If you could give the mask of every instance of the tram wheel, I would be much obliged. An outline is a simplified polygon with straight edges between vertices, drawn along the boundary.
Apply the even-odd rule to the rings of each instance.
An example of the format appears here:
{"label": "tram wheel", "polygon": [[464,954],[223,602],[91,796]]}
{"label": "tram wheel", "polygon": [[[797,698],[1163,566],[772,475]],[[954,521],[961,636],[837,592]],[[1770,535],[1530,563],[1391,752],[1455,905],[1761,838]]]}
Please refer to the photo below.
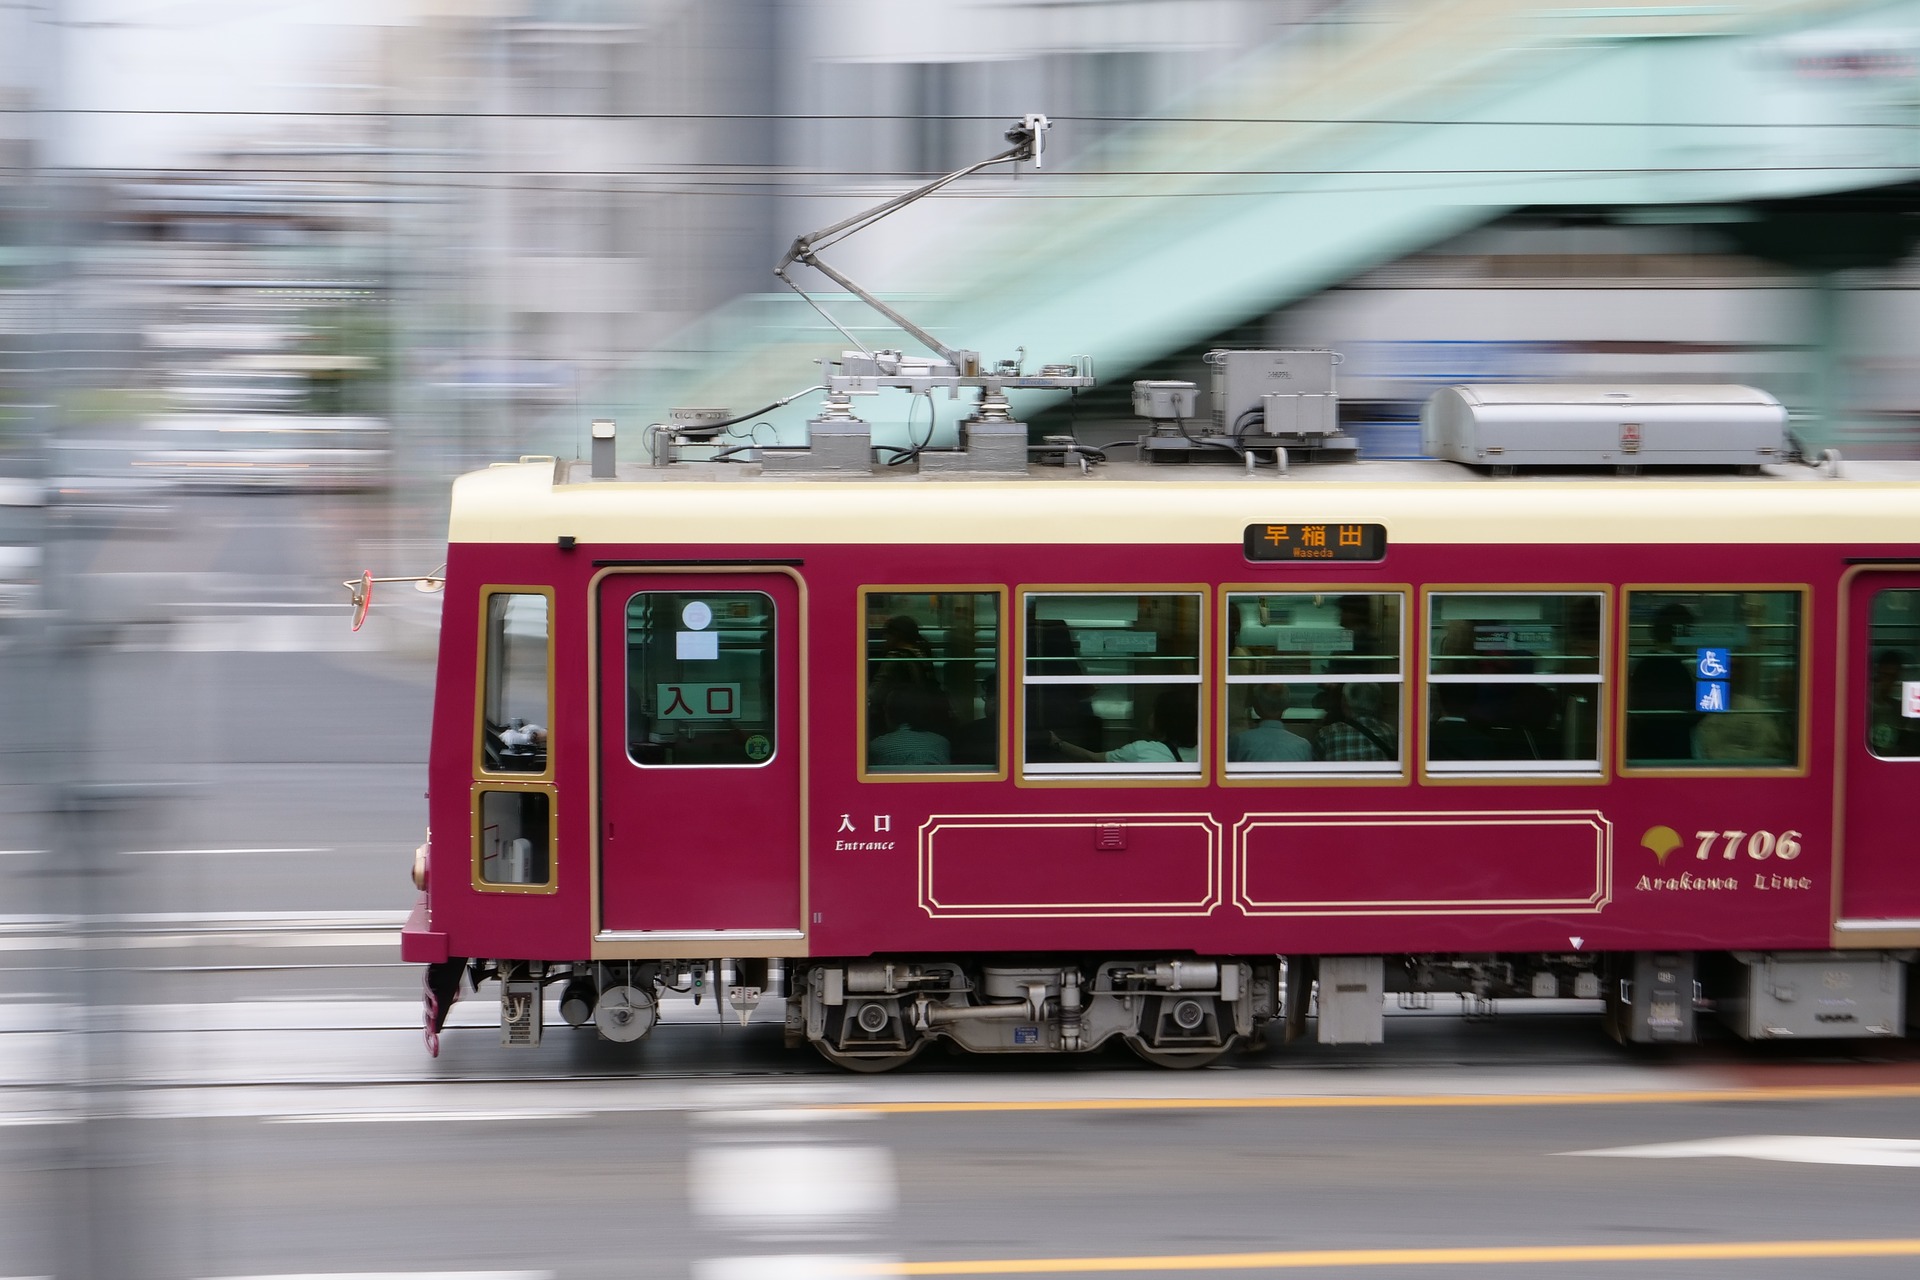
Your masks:
{"label": "tram wheel", "polygon": [[1234,1047],[1233,1040],[1220,1047],[1200,1050],[1164,1050],[1156,1049],[1139,1040],[1129,1039],[1125,1043],[1138,1057],[1154,1065],[1171,1070],[1194,1070],[1211,1065],[1224,1059]]}
{"label": "tram wheel", "polygon": [[930,1040],[922,1038],[909,1048],[877,1054],[849,1054],[833,1049],[823,1042],[815,1041],[814,1046],[824,1059],[836,1066],[856,1073],[873,1074],[884,1073],[910,1062],[924,1050]]}

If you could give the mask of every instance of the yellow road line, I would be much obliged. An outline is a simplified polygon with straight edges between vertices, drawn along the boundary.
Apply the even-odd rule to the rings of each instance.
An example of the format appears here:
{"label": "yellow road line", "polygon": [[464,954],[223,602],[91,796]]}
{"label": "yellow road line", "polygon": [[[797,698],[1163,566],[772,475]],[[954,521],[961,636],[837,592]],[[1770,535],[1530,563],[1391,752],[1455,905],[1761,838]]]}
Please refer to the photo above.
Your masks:
{"label": "yellow road line", "polygon": [[883,1276],[977,1276],[1369,1267],[1395,1267],[1604,1262],[1697,1261],[1872,1258],[1920,1256],[1920,1239],[1755,1241],[1694,1244],[1594,1245],[1291,1251],[1229,1254],[953,1261],[875,1264],[868,1274]]}
{"label": "yellow road line", "polygon": [[854,1110],[868,1113],[907,1114],[1122,1111],[1384,1108],[1511,1107],[1674,1104],[1683,1103],[1920,1098],[1920,1085],[1861,1085],[1734,1088],[1608,1092],[1499,1094],[1365,1095],[1205,1098],[1020,1099],[962,1101],[876,1102],[815,1105],[814,1110]]}

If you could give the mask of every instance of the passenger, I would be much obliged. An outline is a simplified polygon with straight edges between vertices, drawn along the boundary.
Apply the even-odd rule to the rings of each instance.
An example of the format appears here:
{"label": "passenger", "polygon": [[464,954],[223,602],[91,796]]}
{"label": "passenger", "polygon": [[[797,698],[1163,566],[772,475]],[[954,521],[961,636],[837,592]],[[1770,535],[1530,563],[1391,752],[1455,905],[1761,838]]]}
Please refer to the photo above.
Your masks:
{"label": "passenger", "polygon": [[1362,595],[1341,596],[1337,602],[1339,624],[1353,636],[1352,657],[1392,655],[1394,647],[1379,631],[1375,624],[1371,599]]}
{"label": "passenger", "polygon": [[1790,763],[1793,756],[1779,711],[1752,695],[1737,693],[1732,696],[1730,709],[1724,712],[1703,715],[1691,735],[1692,756],[1699,761],[1724,761]]}
{"label": "passenger", "polygon": [[1398,757],[1394,729],[1380,718],[1381,698],[1379,687],[1371,683],[1326,686],[1320,698],[1327,714],[1313,741],[1314,759],[1322,761],[1396,761]]}
{"label": "passenger", "polygon": [[883,711],[889,730],[870,741],[868,755],[869,767],[876,771],[943,766],[951,763],[950,745],[944,736],[925,727],[940,722],[938,699],[931,691],[902,684],[888,691]]}
{"label": "passenger", "polygon": [[1284,727],[1282,720],[1289,706],[1288,687],[1284,685],[1258,685],[1253,688],[1251,702],[1257,721],[1250,729],[1231,734],[1227,756],[1230,762],[1259,762],[1302,761],[1312,759],[1312,746],[1307,740]]}
{"label": "passenger", "polygon": [[[1025,759],[1033,763],[1054,763],[1075,759],[1053,744],[1057,741],[1092,740],[1101,733],[1101,723],[1092,708],[1090,687],[1082,684],[1041,684],[1028,686]],[[1071,629],[1063,619],[1038,617],[1031,609],[1028,616],[1028,645],[1031,670],[1035,674],[1084,675]]]}
{"label": "passenger", "polygon": [[1871,675],[1868,720],[1869,746],[1875,755],[1896,758],[1920,756],[1920,718],[1906,717],[1902,704],[1903,680],[1910,659],[1906,651],[1886,649],[1877,654]]}
{"label": "passenger", "polygon": [[1057,733],[1049,733],[1049,744],[1067,759],[1092,763],[1153,763],[1194,762],[1198,760],[1198,698],[1190,687],[1166,686],[1156,700],[1148,723],[1148,736],[1105,752],[1093,751],[1061,739]]}
{"label": "passenger", "polygon": [[1431,759],[1443,761],[1461,761],[1499,759],[1503,753],[1484,723],[1474,717],[1473,685],[1442,683],[1432,685],[1436,715],[1430,730],[1429,746]]}
{"label": "passenger", "polygon": [[1677,648],[1677,638],[1689,630],[1694,616],[1684,604],[1672,601],[1658,609],[1649,623],[1649,635],[1657,650],[1637,659],[1629,671],[1627,697],[1627,754],[1630,761],[1640,763],[1692,759],[1692,729],[1700,717],[1694,709],[1696,685],[1694,664]]}
{"label": "passenger", "polygon": [[902,687],[914,687],[929,690],[937,688],[932,648],[922,636],[917,622],[910,616],[901,614],[889,617],[883,626],[882,647],[873,664],[873,674],[868,691],[870,723],[881,723],[885,717],[885,705],[889,691]]}

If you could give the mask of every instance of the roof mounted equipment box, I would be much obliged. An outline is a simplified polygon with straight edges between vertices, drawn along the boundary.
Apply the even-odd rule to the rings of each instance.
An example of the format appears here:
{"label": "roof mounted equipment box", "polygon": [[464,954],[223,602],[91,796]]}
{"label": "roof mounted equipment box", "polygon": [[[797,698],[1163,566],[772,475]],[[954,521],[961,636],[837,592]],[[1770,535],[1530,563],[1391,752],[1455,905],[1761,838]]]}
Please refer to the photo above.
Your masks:
{"label": "roof mounted equipment box", "polygon": [[1434,391],[1422,411],[1422,449],[1432,457],[1481,466],[1751,466],[1786,461],[1793,455],[1784,406],[1767,392],[1738,385],[1462,384]]}

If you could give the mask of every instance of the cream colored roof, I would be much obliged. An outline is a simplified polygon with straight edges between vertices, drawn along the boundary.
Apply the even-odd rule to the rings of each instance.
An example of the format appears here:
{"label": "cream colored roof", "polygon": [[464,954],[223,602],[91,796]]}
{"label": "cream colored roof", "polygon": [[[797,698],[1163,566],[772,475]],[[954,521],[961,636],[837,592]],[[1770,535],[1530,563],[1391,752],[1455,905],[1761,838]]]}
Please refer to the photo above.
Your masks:
{"label": "cream colored roof", "polygon": [[1761,406],[1780,408],[1779,402],[1765,391],[1737,384],[1664,384],[1652,385],[1616,384],[1492,383],[1482,384],[1460,384],[1450,388],[1469,400],[1482,405],[1566,406],[1577,405],[1616,407],[1623,405],[1654,405]]}
{"label": "cream colored roof", "polygon": [[1905,543],[1920,555],[1920,463],[1847,463],[1841,480],[1798,466],[1775,468],[1760,476],[1534,477],[1495,478],[1447,463],[1350,463],[1248,475],[1233,467],[1149,467],[1128,463],[1097,467],[1093,473],[1038,468],[1026,479],[939,477],[767,478],[730,464],[623,469],[620,480],[585,483],[582,465],[533,460],[469,474],[455,483],[450,528],[453,542],[549,543],[568,535],[582,544],[634,544],[1079,543],[1238,544],[1252,522],[1370,522],[1386,524],[1390,543],[1644,543],[1715,541],[1750,543]]}

